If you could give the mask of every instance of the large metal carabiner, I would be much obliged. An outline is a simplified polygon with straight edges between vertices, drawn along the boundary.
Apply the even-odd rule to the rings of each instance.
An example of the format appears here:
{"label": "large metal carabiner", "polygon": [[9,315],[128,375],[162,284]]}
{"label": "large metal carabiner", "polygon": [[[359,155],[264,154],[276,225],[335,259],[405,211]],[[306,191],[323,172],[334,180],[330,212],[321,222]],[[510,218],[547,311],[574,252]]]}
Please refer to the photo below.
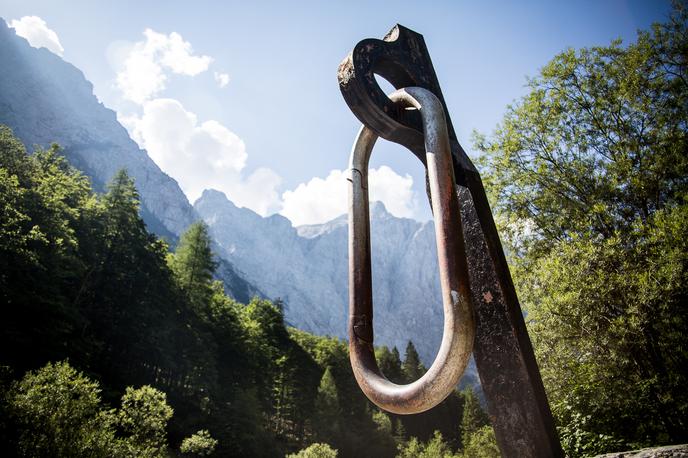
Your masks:
{"label": "large metal carabiner", "polygon": [[419,110],[423,119],[427,169],[435,227],[444,314],[443,337],[439,351],[430,369],[419,379],[407,385],[399,385],[391,382],[381,373],[375,358],[373,343],[373,311],[368,183],[368,162],[377,137],[368,127],[362,127],[352,149],[349,174],[349,340],[350,358],[354,374],[361,389],[372,402],[385,410],[399,414],[414,414],[430,409],[446,398],[456,386],[470,358],[475,334],[475,325],[461,221],[444,109],[438,98],[428,90],[417,87],[410,87],[393,92],[389,97],[396,103]]}

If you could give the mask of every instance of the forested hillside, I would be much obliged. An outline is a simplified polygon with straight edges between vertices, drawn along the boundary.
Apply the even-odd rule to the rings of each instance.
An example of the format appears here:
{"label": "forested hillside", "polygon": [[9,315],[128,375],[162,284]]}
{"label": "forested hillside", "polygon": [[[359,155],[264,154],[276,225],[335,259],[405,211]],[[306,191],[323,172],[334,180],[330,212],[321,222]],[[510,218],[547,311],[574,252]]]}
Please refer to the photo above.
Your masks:
{"label": "forested hillside", "polygon": [[[280,304],[256,299],[245,305],[226,297],[221,284],[212,278],[216,265],[206,227],[196,222],[185,232],[173,254],[165,242],[150,234],[139,214],[139,198],[133,181],[123,169],[117,174],[103,195],[94,194],[87,178],[67,163],[56,146],[29,155],[7,127],[0,127],[0,289],[3,325],[0,329],[2,380],[0,436],[3,456],[165,456],[169,453],[204,456],[212,451],[219,456],[282,456],[317,442],[327,443],[343,456],[395,456],[398,447],[411,453],[423,447],[414,437],[426,442],[439,432],[428,446],[440,446],[449,451],[467,447],[474,436],[482,441],[487,420],[472,392],[455,392],[442,405],[423,415],[402,418],[382,413],[363,397],[350,371],[346,343],[335,338],[317,337],[285,326]],[[381,367],[392,379],[401,382],[414,379],[424,370],[411,342],[403,364],[396,349],[379,348]]]}

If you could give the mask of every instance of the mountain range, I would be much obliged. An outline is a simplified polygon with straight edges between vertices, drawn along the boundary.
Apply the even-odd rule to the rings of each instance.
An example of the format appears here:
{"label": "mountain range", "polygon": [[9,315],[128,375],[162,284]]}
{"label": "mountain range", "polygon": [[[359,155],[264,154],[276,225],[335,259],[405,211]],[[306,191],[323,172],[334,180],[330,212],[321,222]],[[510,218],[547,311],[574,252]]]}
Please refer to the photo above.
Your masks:
{"label": "mountain range", "polygon": [[[0,19],[0,123],[8,125],[29,149],[58,143],[69,162],[89,176],[95,189],[100,192],[119,169],[125,168],[134,179],[141,198],[141,212],[149,230],[174,243],[192,222],[202,219],[209,227],[218,261],[218,276],[225,284],[227,292],[238,300],[247,301],[253,294],[282,301],[286,321],[293,326],[316,334],[346,337],[347,300],[347,221],[345,215],[323,224],[296,227],[286,218],[278,214],[262,217],[248,208],[239,208],[220,192],[207,189],[192,207],[174,179],[163,172],[117,120],[116,113],[103,105],[93,93],[93,87],[80,70],[46,49],[34,49]],[[379,345],[396,346],[402,354],[408,341],[412,340],[426,365],[430,364],[440,343],[443,322],[433,224],[394,216],[378,201],[371,208],[373,276],[375,311],[375,342]],[[472,384],[478,381],[472,365],[464,380]]]}

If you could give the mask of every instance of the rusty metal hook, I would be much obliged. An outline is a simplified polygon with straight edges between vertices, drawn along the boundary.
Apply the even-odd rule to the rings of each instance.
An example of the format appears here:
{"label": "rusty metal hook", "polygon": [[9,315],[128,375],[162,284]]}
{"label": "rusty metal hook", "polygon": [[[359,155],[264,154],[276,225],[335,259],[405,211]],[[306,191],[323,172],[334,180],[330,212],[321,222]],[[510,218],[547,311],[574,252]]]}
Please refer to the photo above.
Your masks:
{"label": "rusty metal hook", "polygon": [[351,364],[358,384],[369,399],[384,410],[399,414],[414,414],[430,409],[446,398],[456,386],[470,358],[475,334],[475,325],[465,250],[460,221],[461,217],[457,195],[446,120],[442,103],[431,91],[418,87],[410,87],[393,92],[389,98],[401,106],[414,108],[420,111],[423,123],[427,169],[435,226],[444,313],[443,339],[437,356],[429,370],[419,379],[407,385],[399,385],[391,382],[381,373],[375,358],[373,343],[373,313],[368,185],[367,180],[369,159],[377,136],[368,127],[362,127],[352,149],[350,163],[349,212],[349,343]]}

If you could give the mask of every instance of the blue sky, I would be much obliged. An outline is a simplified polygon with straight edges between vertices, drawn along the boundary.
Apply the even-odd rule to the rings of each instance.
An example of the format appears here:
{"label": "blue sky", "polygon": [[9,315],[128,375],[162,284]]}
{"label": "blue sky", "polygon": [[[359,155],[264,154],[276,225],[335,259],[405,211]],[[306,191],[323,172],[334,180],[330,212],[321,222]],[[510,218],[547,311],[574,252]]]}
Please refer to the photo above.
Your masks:
{"label": "blue sky", "polygon": [[[346,189],[342,172],[359,125],[339,94],[336,77],[337,65],[360,39],[382,36],[397,22],[424,34],[461,144],[471,153],[470,134],[475,129],[489,134],[500,120],[507,105],[523,95],[526,76],[532,76],[557,53],[565,49],[608,44],[614,38],[633,42],[637,30],[664,19],[670,10],[670,1],[646,1],[402,2],[309,2],[55,1],[0,0],[0,15],[8,22],[27,16],[40,17],[59,40],[64,59],[82,69],[105,105],[117,111],[132,135],[164,169],[177,180],[192,201],[205,186],[219,188],[237,203],[263,213],[282,212],[296,224],[322,222],[345,211]],[[384,201],[391,213],[425,220],[429,215],[420,163],[400,146],[379,142],[373,155],[373,197]],[[46,33],[36,21],[20,23],[37,39]]]}

